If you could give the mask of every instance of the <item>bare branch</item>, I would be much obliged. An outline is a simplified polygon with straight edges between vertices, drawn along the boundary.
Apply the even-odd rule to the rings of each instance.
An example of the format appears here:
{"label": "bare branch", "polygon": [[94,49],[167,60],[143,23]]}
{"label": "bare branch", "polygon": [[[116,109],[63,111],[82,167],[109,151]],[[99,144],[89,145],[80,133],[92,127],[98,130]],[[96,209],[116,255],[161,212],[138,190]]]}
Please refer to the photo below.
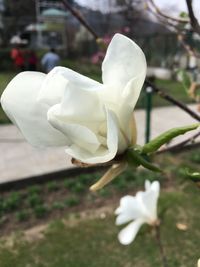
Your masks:
{"label": "bare branch", "polygon": [[172,103],[180,108],[190,115],[192,117],[198,121],[200,122],[200,115],[199,115],[188,107],[188,106],[181,102],[177,100],[163,91],[163,90],[154,85],[153,83],[148,80],[146,80],[145,83],[146,85],[150,86],[153,90],[155,92],[161,97],[168,101],[168,102]]}
{"label": "bare branch", "polygon": [[171,21],[182,23],[188,23],[189,21],[188,19],[184,18],[180,18],[172,17],[168,15],[167,15],[161,11],[157,5],[155,4],[154,0],[148,0],[154,8],[156,12],[157,13],[161,16],[165,18],[166,19],[173,20]]}
{"label": "bare branch", "polygon": [[187,6],[190,19],[190,22],[192,27],[194,31],[200,35],[200,24],[198,22],[197,18],[195,17],[192,5],[192,0],[186,0],[186,2]]}
{"label": "bare branch", "polygon": [[[159,20],[162,24],[166,25],[166,24],[171,27],[176,31],[178,40],[189,55],[195,56],[196,58],[200,58],[200,54],[189,44],[185,41],[184,34],[188,32],[189,31],[185,28],[180,27],[180,21],[181,22],[187,23],[185,19],[182,19],[171,17],[161,12],[159,8],[156,5],[154,1],[155,0],[148,0],[151,4],[153,6],[150,6],[147,2],[147,7],[148,11],[158,18]],[[187,22],[190,22],[188,19]],[[178,21],[179,23],[177,23]]]}
{"label": "bare branch", "polygon": [[183,48],[185,49],[188,54],[188,55],[193,56],[197,58],[200,58],[200,54],[192,47],[187,43],[185,41],[184,36],[183,34],[179,32],[178,34],[177,32],[177,37],[178,41],[182,44]]}
{"label": "bare branch", "polygon": [[161,23],[166,26],[166,23],[173,28],[177,29],[177,24],[174,23],[174,22],[167,20],[165,20],[167,19],[161,16],[153,9],[147,4],[147,10],[157,18],[158,18]]}
{"label": "bare branch", "polygon": [[100,37],[97,34],[92,28],[81,15],[80,13],[69,4],[67,0],[62,0],[62,2],[66,9],[70,11],[74,17],[76,17],[79,22],[92,34],[95,39],[97,39]]}
{"label": "bare branch", "polygon": [[155,238],[158,246],[161,259],[162,263],[162,266],[164,267],[168,267],[168,263],[165,253],[163,245],[161,238],[160,227],[160,225],[156,225],[154,228],[155,232]]}

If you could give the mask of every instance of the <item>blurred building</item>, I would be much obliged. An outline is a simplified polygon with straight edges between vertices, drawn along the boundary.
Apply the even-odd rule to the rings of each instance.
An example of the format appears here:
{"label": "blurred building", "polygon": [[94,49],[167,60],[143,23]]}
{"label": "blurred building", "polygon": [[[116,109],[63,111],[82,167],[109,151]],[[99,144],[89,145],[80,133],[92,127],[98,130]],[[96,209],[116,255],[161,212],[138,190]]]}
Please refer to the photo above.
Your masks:
{"label": "blurred building", "polygon": [[43,0],[36,0],[36,22],[26,26],[25,31],[29,36],[30,46],[43,49],[47,49],[53,47],[59,50],[67,51],[66,25],[68,15],[70,15],[66,11],[61,1]]}

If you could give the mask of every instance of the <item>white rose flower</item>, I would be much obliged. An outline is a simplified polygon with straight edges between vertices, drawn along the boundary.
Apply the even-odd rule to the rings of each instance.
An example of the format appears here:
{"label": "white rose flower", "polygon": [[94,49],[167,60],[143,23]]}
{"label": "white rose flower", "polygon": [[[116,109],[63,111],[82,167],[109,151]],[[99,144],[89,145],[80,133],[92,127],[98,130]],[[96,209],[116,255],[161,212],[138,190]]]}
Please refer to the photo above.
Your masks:
{"label": "white rose flower", "polygon": [[102,84],[67,68],[61,67],[56,67],[46,75],[39,72],[23,72],[17,75],[8,85],[1,98],[1,103],[4,110],[12,121],[18,126],[27,140],[33,145],[42,147],[49,146],[66,146],[66,152],[74,158],[82,162],[91,164],[102,163],[112,160],[118,154],[122,153],[132,144],[136,144],[136,129],[135,122],[133,118],[133,110],[138,99],[146,74],[146,62],[145,57],[141,49],[130,39],[120,34],[116,34],[113,38],[109,46],[104,60],[102,66]]}
{"label": "white rose flower", "polygon": [[128,195],[121,198],[120,202],[120,206],[116,209],[115,214],[118,215],[116,219],[116,225],[119,225],[130,222],[125,228],[120,231],[118,238],[121,244],[126,245],[130,244],[135,238],[141,226],[145,223],[152,225],[158,225],[157,210],[157,202],[159,195],[160,189],[160,185],[158,181],[151,183],[149,181],[145,181],[145,192],[139,191],[135,197]]}

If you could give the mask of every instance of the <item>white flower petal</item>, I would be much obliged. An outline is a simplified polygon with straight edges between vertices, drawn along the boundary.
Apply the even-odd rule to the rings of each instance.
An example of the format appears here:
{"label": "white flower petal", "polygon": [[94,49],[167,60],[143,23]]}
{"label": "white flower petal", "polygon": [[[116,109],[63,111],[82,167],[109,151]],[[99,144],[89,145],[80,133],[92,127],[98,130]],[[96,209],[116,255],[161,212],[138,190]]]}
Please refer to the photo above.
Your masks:
{"label": "white flower petal", "polygon": [[[40,93],[38,97],[38,101],[39,100],[46,103],[50,106],[54,105],[61,102],[62,97],[65,91],[66,87],[69,87],[71,91],[75,88],[80,88],[83,90],[88,90],[92,91],[97,89],[101,84],[68,68],[62,67],[55,67],[53,70],[48,73],[40,91]],[[84,104],[83,102],[82,105]]]}
{"label": "white flower petal", "polygon": [[103,72],[103,78],[104,86],[97,82],[64,67],[56,67],[51,72],[46,75],[39,73],[23,73],[12,80],[2,98],[4,108],[12,120],[16,123],[30,143],[43,146],[60,145],[68,145],[66,152],[78,160],[87,163],[101,163],[106,162],[114,158],[116,154],[123,153],[126,148],[131,144],[135,144],[136,140],[136,127],[133,119],[132,112],[138,98],[144,79],[146,71],[146,61],[143,53],[139,47],[132,41],[123,35],[117,34],[112,40],[107,52],[102,66]]}
{"label": "white flower petal", "polygon": [[108,108],[114,110],[118,118],[121,130],[126,134],[126,137],[130,144],[135,144],[137,135],[136,131],[136,127],[134,124],[134,133],[132,128],[131,130],[130,124],[132,120],[132,116],[133,110],[136,104],[140,94],[145,77],[146,73],[146,62],[145,57],[141,49],[132,41],[126,37],[120,34],[116,34],[113,38],[108,48],[104,61],[102,65],[103,77],[104,86],[102,91],[100,91],[100,96],[106,104]]}
{"label": "white flower petal", "polygon": [[109,161],[114,158],[117,152],[118,146],[118,128],[117,121],[114,114],[111,111],[107,110],[107,135],[106,139],[107,141],[107,145],[105,146],[100,146],[98,150],[94,153],[90,153],[88,152],[89,151],[83,150],[79,147],[75,145],[73,145],[70,147],[66,149],[66,154],[67,153],[73,157],[85,163],[92,163],[90,164],[103,163]]}
{"label": "white flower petal", "polygon": [[133,242],[140,228],[144,222],[142,219],[138,219],[129,224],[119,232],[118,237],[120,243],[124,245],[128,245],[132,242]]}
{"label": "white flower petal", "polygon": [[143,192],[139,192],[136,196],[137,199],[140,204],[143,211],[144,217],[146,216],[146,219],[148,223],[151,223],[157,220],[157,203],[159,195],[160,186],[158,181],[154,181],[150,186],[150,187],[147,191]]}
{"label": "white flower petal", "polygon": [[153,190],[154,191],[156,196],[158,197],[160,192],[160,183],[157,181],[153,181],[155,182],[151,183],[151,190]]}
{"label": "white flower petal", "polygon": [[137,130],[135,121],[133,113],[133,110],[136,104],[139,97],[140,91],[141,90],[135,90],[135,88],[139,88],[137,84],[137,79],[133,79],[128,82],[123,91],[123,92],[120,103],[118,104],[118,108],[116,112],[118,116],[119,122],[121,128],[126,134],[128,141],[129,139],[130,144],[134,144],[136,143],[137,135]]}
{"label": "white flower petal", "polygon": [[46,75],[42,73],[36,72],[22,72],[15,77],[8,85],[1,97],[1,103],[3,108],[13,122],[19,127],[23,134],[26,138],[32,145],[41,146],[55,146],[66,145],[67,141],[66,137],[55,129],[48,123],[47,118],[47,114],[48,106],[42,102],[38,103],[37,101],[37,97],[43,82],[44,82]]}
{"label": "white flower petal", "polygon": [[145,180],[145,189],[146,191],[150,189],[151,186],[151,182],[149,180]]}
{"label": "white flower petal", "polygon": [[[94,130],[99,127],[99,124],[105,122],[106,117],[105,113],[105,109],[103,104],[99,99],[98,94],[93,89],[93,91],[86,89],[82,87],[75,87],[71,88],[70,82],[67,86],[61,103],[60,114],[66,122],[70,122],[79,123],[89,127]],[[99,90],[99,86],[95,89]]]}
{"label": "white flower petal", "polygon": [[125,223],[126,223],[131,220],[133,220],[137,218],[142,216],[141,209],[140,211],[140,206],[139,206],[137,201],[135,197],[127,195],[127,196],[122,197],[120,201],[120,204],[119,208],[116,209],[115,214],[119,215],[118,216],[116,220],[116,224],[119,225]]}
{"label": "white flower petal", "polygon": [[[137,133],[135,121],[133,115],[133,109],[139,95],[137,95],[138,90],[127,91],[129,90],[125,88],[124,97],[120,91],[120,98],[113,99],[113,97],[112,90],[109,90],[109,88],[105,86],[102,86],[102,90],[98,91],[99,98],[100,98],[103,103],[105,103],[106,107],[114,111],[118,119],[121,134],[123,134],[122,139],[120,142],[121,145],[125,138],[126,139],[126,143],[124,145],[126,149],[128,145],[133,144],[133,139],[135,145]],[[130,83],[128,83],[127,87],[129,88]],[[121,152],[123,152],[123,149],[121,149]]]}
{"label": "white flower petal", "polygon": [[102,69],[103,75],[102,79],[104,84],[110,86],[113,90],[117,89],[122,91],[128,82],[133,79],[138,79],[137,84],[138,86],[133,90],[137,90],[140,92],[142,86],[145,78],[146,72],[146,60],[144,54],[139,46],[134,42],[130,39],[120,34],[115,34],[111,42],[108,47],[105,58],[102,65]]}
{"label": "white flower petal", "polygon": [[79,147],[84,150],[94,153],[99,148],[100,144],[100,143],[95,134],[95,133],[85,126],[75,123],[68,122],[65,117],[65,116],[60,115],[61,113],[61,106],[62,105],[58,104],[49,109],[48,114],[48,120],[50,124],[61,132],[66,136],[69,141],[67,144],[69,146],[75,145],[75,146]]}

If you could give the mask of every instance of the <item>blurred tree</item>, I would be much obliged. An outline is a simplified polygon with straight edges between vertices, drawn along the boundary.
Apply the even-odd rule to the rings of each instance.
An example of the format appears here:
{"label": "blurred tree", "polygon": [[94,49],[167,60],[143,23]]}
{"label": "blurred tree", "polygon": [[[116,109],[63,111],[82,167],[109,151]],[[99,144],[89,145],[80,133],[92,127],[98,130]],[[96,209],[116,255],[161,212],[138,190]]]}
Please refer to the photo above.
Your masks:
{"label": "blurred tree", "polygon": [[27,0],[29,1],[19,0],[15,1],[11,0],[5,0],[5,7],[6,9],[5,14],[9,16],[16,17],[18,17],[19,20],[21,16],[26,16],[35,17],[35,0]]}
{"label": "blurred tree", "polygon": [[5,10],[4,19],[5,23],[4,36],[5,40],[9,40],[11,36],[24,29],[24,27],[31,23],[35,22],[36,18],[36,15],[35,0],[25,0],[27,1],[21,0],[16,0],[18,1],[10,0],[5,0],[4,2],[5,6]]}
{"label": "blurred tree", "polygon": [[135,22],[139,19],[145,15],[142,13],[144,9],[144,3],[146,3],[142,0],[116,0],[116,5],[121,6],[121,12],[124,16],[124,17],[127,22],[127,26],[129,27],[130,31],[128,35],[131,37],[133,36],[133,28],[135,24]]}

